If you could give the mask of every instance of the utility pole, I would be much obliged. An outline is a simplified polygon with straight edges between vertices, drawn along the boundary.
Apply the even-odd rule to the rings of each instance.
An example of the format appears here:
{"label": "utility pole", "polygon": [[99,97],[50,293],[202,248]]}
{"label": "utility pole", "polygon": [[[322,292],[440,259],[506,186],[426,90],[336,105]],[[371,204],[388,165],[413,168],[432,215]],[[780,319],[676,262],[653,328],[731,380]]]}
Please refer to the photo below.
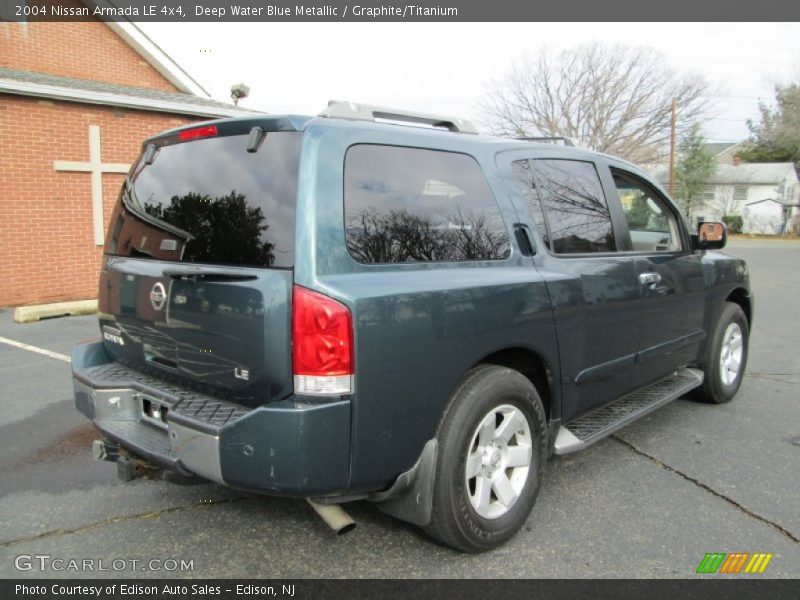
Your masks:
{"label": "utility pole", "polygon": [[674,191],[675,165],[676,141],[676,122],[677,102],[675,97],[672,101],[671,118],[670,149],[669,170],[669,176],[668,191],[671,197]]}

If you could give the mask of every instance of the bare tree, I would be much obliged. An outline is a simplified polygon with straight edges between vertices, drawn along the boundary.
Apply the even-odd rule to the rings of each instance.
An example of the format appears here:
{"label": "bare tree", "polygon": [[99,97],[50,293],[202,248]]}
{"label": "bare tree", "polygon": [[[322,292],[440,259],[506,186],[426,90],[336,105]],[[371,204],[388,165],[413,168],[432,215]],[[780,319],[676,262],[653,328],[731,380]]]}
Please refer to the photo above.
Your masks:
{"label": "bare tree", "polygon": [[566,136],[591,149],[610,153],[641,163],[655,162],[664,156],[669,138],[672,99],[676,99],[679,118],[679,132],[691,122],[699,120],[710,108],[709,85],[705,77],[692,73],[679,73],[667,65],[663,55],[651,48],[593,43],[565,50],[556,55],[544,49],[534,58],[515,63],[507,74],[489,83],[479,106],[493,134],[512,137],[531,136]]}
{"label": "bare tree", "polygon": [[735,188],[732,186],[719,186],[716,190],[714,200],[707,203],[710,207],[718,213],[721,218],[738,213],[741,202],[735,196]]}

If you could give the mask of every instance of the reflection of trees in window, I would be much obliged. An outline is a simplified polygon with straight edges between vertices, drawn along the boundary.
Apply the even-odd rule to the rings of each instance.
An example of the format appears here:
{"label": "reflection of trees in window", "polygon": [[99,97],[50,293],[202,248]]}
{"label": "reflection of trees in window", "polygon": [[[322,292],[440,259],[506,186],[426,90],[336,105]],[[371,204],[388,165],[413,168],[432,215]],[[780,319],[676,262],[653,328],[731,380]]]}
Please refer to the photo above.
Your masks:
{"label": "reflection of trees in window", "polygon": [[419,261],[440,261],[475,260],[505,258],[509,252],[509,241],[504,229],[491,221],[484,212],[472,212],[466,213],[459,208],[435,217],[428,213],[412,213],[404,209],[381,212],[374,208],[367,208],[348,218],[346,231],[348,249],[354,258],[364,263],[389,263]]}
{"label": "reflection of trees in window", "polygon": [[194,237],[186,245],[183,260],[189,262],[207,262],[271,266],[275,258],[273,252],[274,244],[264,240],[268,226],[261,208],[248,206],[244,195],[232,190],[229,194],[215,198],[195,193],[172,197],[168,206],[160,204],[145,204],[144,210],[151,216],[190,233]]}
{"label": "reflection of trees in window", "polygon": [[545,219],[543,210],[536,187],[536,182],[530,164],[527,160],[513,162],[513,169],[521,191],[531,213],[535,223],[546,246],[550,249],[550,238]]}
{"label": "reflection of trees in window", "polygon": [[593,165],[576,161],[552,160],[536,161],[536,179],[542,194],[555,251],[559,253],[602,252],[615,250],[615,243],[609,210],[604,197],[599,179]]}

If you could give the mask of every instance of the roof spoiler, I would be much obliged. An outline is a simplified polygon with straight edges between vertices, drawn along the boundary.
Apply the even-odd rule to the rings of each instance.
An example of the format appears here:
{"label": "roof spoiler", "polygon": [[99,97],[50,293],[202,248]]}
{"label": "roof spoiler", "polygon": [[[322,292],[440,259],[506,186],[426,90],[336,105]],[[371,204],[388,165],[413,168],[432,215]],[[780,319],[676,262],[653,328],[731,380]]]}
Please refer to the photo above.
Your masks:
{"label": "roof spoiler", "polygon": [[440,128],[444,128],[452,132],[478,134],[478,130],[468,120],[454,117],[402,110],[343,101],[330,100],[326,109],[318,115],[322,117],[369,121],[373,122],[388,121],[399,123],[407,123],[415,125],[423,125]]}

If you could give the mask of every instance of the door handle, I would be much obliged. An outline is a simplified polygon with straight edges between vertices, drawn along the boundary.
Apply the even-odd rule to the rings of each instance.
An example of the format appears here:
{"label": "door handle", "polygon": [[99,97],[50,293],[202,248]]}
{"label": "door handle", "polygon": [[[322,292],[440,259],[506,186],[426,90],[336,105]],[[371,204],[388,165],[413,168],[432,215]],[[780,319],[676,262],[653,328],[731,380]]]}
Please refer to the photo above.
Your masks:
{"label": "door handle", "polygon": [[532,241],[528,231],[528,227],[524,224],[520,223],[514,223],[514,232],[518,245],[523,256],[534,256],[536,253],[536,249]]}
{"label": "door handle", "polygon": [[645,285],[656,284],[660,282],[662,278],[660,273],[656,272],[647,272],[639,274],[638,278],[641,285]]}

